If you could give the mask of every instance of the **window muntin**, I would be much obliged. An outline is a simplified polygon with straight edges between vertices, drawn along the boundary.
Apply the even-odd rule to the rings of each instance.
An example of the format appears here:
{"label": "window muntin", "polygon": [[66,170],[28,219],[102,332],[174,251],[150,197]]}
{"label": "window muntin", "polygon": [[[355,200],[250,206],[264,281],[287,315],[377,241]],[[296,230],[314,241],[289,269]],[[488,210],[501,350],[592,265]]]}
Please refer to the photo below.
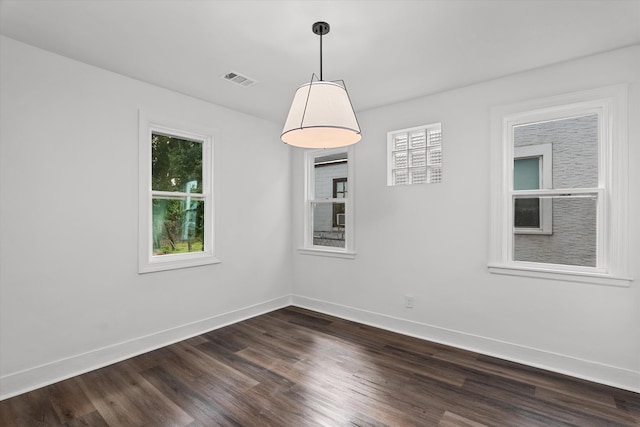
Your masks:
{"label": "window muntin", "polygon": [[434,124],[389,132],[388,136],[388,175],[387,182],[389,186],[418,184],[423,183],[434,183],[441,182],[442,171],[441,136],[441,124]]}
{"label": "window muntin", "polygon": [[[537,277],[621,286],[628,286],[631,279],[626,276],[628,266],[627,209],[628,169],[627,158],[626,119],[627,85],[619,85],[541,100],[536,100],[492,109],[493,131],[492,180],[496,188],[492,195],[492,230],[490,271],[496,273]],[[551,142],[553,149],[553,183],[540,189],[518,189],[514,176],[518,156],[519,145],[538,145]],[[541,212],[544,204],[549,205],[552,213],[552,231],[547,235],[531,235],[514,226],[515,200],[534,197],[540,200]],[[528,131],[540,126],[547,127],[554,140],[546,142],[537,129],[527,144],[520,144],[519,131]],[[533,243],[534,253],[525,251],[525,243]],[[577,250],[569,258],[560,255]],[[577,124],[577,131],[567,129]],[[572,242],[573,248],[567,249]]]}
{"label": "window muntin", "polygon": [[212,141],[211,135],[186,126],[165,126],[151,120],[141,111],[140,118],[139,154],[140,158],[139,223],[139,272],[142,273],[216,263],[220,261],[214,257]]}
{"label": "window muntin", "polygon": [[335,149],[306,151],[305,158],[307,173],[305,211],[305,230],[304,249],[323,252],[353,254],[353,215],[351,202],[353,193],[352,177],[352,168],[350,164],[351,149],[348,147]]}

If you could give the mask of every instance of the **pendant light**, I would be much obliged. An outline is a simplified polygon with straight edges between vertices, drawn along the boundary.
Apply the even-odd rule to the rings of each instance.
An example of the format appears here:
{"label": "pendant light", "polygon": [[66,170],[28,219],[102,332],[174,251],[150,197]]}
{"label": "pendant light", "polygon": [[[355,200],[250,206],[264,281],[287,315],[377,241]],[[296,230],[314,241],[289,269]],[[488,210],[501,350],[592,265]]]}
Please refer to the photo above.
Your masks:
{"label": "pendant light", "polygon": [[350,100],[344,81],[324,81],[322,71],[322,37],[328,33],[330,28],[327,22],[315,22],[312,27],[312,31],[320,37],[320,78],[313,74],[310,82],[297,89],[281,136],[283,142],[293,146],[305,148],[331,148],[347,146],[358,142],[361,138],[361,131]]}

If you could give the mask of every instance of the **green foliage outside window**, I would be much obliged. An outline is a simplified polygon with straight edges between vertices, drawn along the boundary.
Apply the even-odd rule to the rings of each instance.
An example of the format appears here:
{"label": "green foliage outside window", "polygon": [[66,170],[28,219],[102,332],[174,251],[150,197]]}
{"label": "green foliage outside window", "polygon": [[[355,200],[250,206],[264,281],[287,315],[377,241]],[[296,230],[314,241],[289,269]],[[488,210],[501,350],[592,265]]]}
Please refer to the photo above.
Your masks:
{"label": "green foliage outside window", "polygon": [[154,133],[152,137],[152,191],[176,192],[176,197],[155,195],[152,200],[153,254],[158,255],[204,251],[204,199],[202,195],[202,143]]}

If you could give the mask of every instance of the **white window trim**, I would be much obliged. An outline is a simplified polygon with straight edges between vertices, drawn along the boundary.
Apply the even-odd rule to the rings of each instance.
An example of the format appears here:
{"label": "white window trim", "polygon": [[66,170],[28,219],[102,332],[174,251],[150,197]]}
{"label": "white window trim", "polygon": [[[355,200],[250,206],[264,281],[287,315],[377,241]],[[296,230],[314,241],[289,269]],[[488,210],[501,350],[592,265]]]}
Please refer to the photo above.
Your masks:
{"label": "white window trim", "polygon": [[[575,93],[492,108],[491,113],[491,223],[489,271],[493,273],[604,285],[628,287],[633,279],[628,276],[628,176],[627,101],[628,85],[622,84]],[[589,110],[598,112],[600,116],[598,158],[599,177],[598,188],[598,265],[594,267],[581,267],[542,263],[517,262],[512,260],[513,225],[512,218],[512,189],[514,148],[510,136],[514,125],[535,121],[543,121],[588,114]]]}
{"label": "white window trim", "polygon": [[[213,131],[209,129],[184,123],[178,123],[169,119],[151,117],[141,110],[139,116],[139,212],[138,273],[146,273],[212,264],[221,262],[215,257],[214,206],[213,177]],[[205,202],[205,225],[204,250],[200,252],[152,256],[152,199],[151,176],[151,135],[155,132],[203,142],[203,188],[202,192]]]}
{"label": "white window trim", "polygon": [[[517,147],[514,148],[514,159],[535,158],[540,158],[539,167],[540,169],[539,174],[540,180],[539,185],[539,189],[549,189],[553,188],[552,181],[552,161],[552,144],[540,144]],[[552,205],[551,200],[540,198],[540,228],[514,228],[514,234],[536,234],[549,235],[553,233],[552,218]]]}
{"label": "white window trim", "polygon": [[[303,246],[297,249],[301,254],[333,257],[349,259],[354,259],[356,255],[354,241],[355,230],[354,211],[354,164],[353,157],[354,150],[352,146],[342,148],[310,150],[305,151],[304,161],[305,169],[304,210],[304,223]],[[343,152],[347,152],[347,197],[338,199],[324,199],[319,201],[329,203],[336,201],[345,203],[345,248],[338,248],[323,246],[317,246],[313,244],[313,220],[312,203],[316,202],[314,194],[315,183],[314,164],[314,159],[319,155],[324,156]]]}

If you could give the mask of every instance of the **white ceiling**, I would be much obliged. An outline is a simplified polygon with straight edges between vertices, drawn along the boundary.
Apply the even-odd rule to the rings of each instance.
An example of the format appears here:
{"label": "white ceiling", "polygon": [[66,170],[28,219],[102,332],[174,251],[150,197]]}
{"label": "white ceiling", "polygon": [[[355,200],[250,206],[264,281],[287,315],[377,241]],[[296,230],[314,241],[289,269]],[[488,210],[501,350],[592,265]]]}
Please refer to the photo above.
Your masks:
{"label": "white ceiling", "polygon": [[[312,33],[310,25],[319,20],[327,21],[332,29],[324,39],[324,80],[345,79],[356,112],[620,47],[640,43],[640,0],[554,0],[521,1],[517,0],[348,1],[258,1],[48,0],[0,0],[0,30],[3,35],[96,66],[269,120],[284,123],[295,89],[319,72],[319,37]],[[255,78],[259,83],[247,88],[234,85],[219,78],[231,70]]]}

